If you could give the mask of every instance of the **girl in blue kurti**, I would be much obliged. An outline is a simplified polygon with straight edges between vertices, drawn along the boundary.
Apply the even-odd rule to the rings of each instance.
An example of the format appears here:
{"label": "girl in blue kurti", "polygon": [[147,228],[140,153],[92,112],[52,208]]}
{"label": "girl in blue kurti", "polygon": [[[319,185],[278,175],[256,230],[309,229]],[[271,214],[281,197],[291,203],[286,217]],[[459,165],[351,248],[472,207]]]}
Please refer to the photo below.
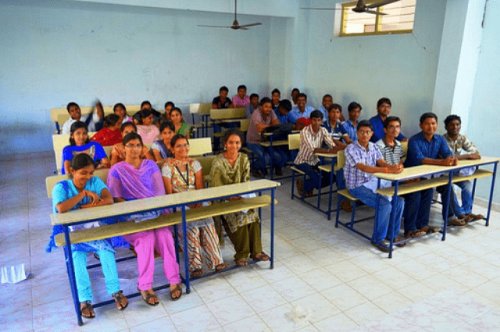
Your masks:
{"label": "girl in blue kurti", "polygon": [[[82,208],[90,208],[113,203],[113,198],[103,181],[99,178],[93,176],[95,168],[93,159],[88,155],[84,153],[76,155],[72,160],[70,171],[70,179],[62,181],[54,186],[52,195],[53,199],[53,213],[61,213]],[[92,305],[92,290],[88,272],[86,267],[88,252],[98,253],[105,279],[106,291],[115,299],[117,310],[124,310],[129,302],[120,289],[113,247],[110,240],[98,240],[79,244],[72,245],[72,255],[74,264],[75,276],[82,315],[86,318],[94,318],[95,314]],[[99,227],[99,221],[70,227],[70,231],[86,228]],[[53,235],[49,244],[48,252],[54,247],[54,235],[62,229],[54,229]]]}
{"label": "girl in blue kurti", "polygon": [[82,153],[88,154],[96,163],[98,168],[110,168],[110,162],[102,146],[96,142],[90,142],[88,134],[88,129],[85,123],[80,121],[77,121],[71,125],[69,142],[71,143],[63,149],[63,165],[62,174],[69,174],[69,170],[71,163],[71,161],[75,155]]}

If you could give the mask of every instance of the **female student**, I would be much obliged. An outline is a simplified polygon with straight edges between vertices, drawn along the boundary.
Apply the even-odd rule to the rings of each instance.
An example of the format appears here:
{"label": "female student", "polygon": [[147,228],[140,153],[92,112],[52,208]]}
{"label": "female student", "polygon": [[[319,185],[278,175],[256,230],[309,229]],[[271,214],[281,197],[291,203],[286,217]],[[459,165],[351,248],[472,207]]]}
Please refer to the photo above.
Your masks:
{"label": "female student", "polygon": [[128,116],[127,111],[125,105],[121,103],[118,103],[114,105],[113,110],[114,114],[118,115],[120,118],[119,123],[122,124],[126,123],[127,122],[133,122],[133,121],[132,117]]}
{"label": "female student", "polygon": [[[114,145],[111,152],[111,166],[117,163],[125,160],[125,149],[123,144],[120,140],[120,142]],[[120,129],[122,140],[129,132],[137,132],[137,128],[135,124],[131,122],[126,122],[121,125]],[[141,159],[147,159],[154,160],[152,156],[147,147],[144,146],[141,155]]]}
{"label": "female student", "polygon": [[[122,141],[125,148],[125,160],[114,165],[109,172],[107,182],[112,196],[116,202],[146,198],[165,195],[165,190],[160,170],[154,161],[140,158],[143,147],[143,141],[137,133],[128,133]],[[181,280],[179,274],[179,268],[176,258],[175,245],[170,227],[164,227],[153,230],[141,232],[124,236],[125,240],[133,245],[137,254],[138,274],[138,288],[144,301],[149,305],[154,306],[159,304],[159,299],[152,288],[155,264],[154,252],[156,248],[163,260],[163,267],[164,273],[170,284],[170,296],[172,300],[177,300],[182,296]],[[151,211],[142,213],[129,217],[137,222],[156,218],[166,211]]]}
{"label": "female student", "polygon": [[[258,214],[252,209],[245,212],[230,213],[222,216],[223,224],[227,234],[228,234],[236,252],[234,256],[236,264],[240,266],[247,266],[249,254],[255,261],[269,261],[269,256],[262,251],[262,246],[260,232],[260,222]],[[231,130],[225,133],[223,140],[225,151],[217,156],[213,161],[210,174],[211,180],[210,186],[213,187],[246,182],[250,180],[250,164],[247,155],[239,152],[242,145],[242,137],[237,131]],[[232,200],[241,199],[241,196],[229,198]]]}
{"label": "female student", "polygon": [[62,174],[69,174],[71,161],[75,155],[82,153],[88,154],[97,164],[97,168],[107,168],[111,166],[104,150],[100,144],[96,142],[91,142],[89,139],[87,126],[84,122],[76,121],[71,125],[69,142],[70,144],[63,149],[63,165]]}
{"label": "female student", "polygon": [[[113,204],[112,196],[103,181],[99,178],[93,176],[95,168],[93,159],[88,154],[80,153],[71,160],[70,179],[62,181],[55,185],[52,192],[54,213],[64,213],[71,210],[90,208],[98,206]],[[74,266],[76,283],[82,316],[86,318],[94,318],[95,314],[91,303],[93,299],[91,284],[86,265],[88,252],[97,253],[102,267],[107,291],[114,299],[118,310],[127,308],[128,301],[121,291],[116,266],[114,251],[110,240],[97,240],[80,244],[72,245],[72,255]],[[70,232],[78,229],[99,227],[99,221],[70,227]],[[47,250],[51,251],[55,246],[53,236],[63,230],[54,228],[53,234]]]}
{"label": "female student", "polygon": [[95,134],[91,139],[91,141],[95,141],[103,146],[111,146],[115,144],[120,143],[122,139],[120,128],[121,124],[119,116],[115,114],[110,114],[104,117],[104,127]]}
{"label": "female student", "polygon": [[141,123],[137,125],[137,132],[141,137],[145,145],[151,145],[154,141],[158,139],[160,133],[158,127],[153,124],[154,117],[152,111],[148,109],[143,109],[145,110],[140,111],[140,115]]}
{"label": "female student", "polygon": [[[189,191],[203,188],[203,178],[201,166],[199,162],[188,157],[189,147],[189,143],[185,136],[181,135],[176,135],[171,139],[171,144],[174,154],[174,158],[168,158],[162,169],[163,180],[167,194]],[[189,223],[187,236],[189,243],[188,249],[189,253],[189,263],[190,275],[193,277],[200,277],[203,273],[203,258],[201,253],[203,248],[207,268],[219,272],[227,268],[227,264],[224,263],[219,246],[219,241],[212,217],[196,222]],[[190,206],[193,208],[198,206]]]}
{"label": "female student", "polygon": [[152,152],[157,163],[161,167],[167,158],[173,157],[173,154],[171,150],[171,140],[175,133],[175,128],[173,123],[169,120],[165,120],[160,126],[160,133],[161,139],[154,142],[151,147]]}
{"label": "female student", "polygon": [[190,130],[190,126],[184,121],[183,117],[182,112],[179,108],[176,107],[171,110],[170,114],[170,118],[175,127],[175,132],[176,134],[180,134],[184,136],[189,139]]}

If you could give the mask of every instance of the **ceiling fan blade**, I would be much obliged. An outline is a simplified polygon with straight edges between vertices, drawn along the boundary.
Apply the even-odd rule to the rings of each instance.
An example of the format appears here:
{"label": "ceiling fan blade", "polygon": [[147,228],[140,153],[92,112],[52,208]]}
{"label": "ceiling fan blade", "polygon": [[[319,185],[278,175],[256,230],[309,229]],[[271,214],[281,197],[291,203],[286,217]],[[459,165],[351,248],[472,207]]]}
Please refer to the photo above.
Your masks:
{"label": "ceiling fan blade", "polygon": [[241,28],[245,28],[255,26],[261,25],[263,24],[259,22],[257,23],[253,23],[241,25],[238,26]]}
{"label": "ceiling fan blade", "polygon": [[328,11],[343,10],[339,8],[340,9],[334,8],[328,8],[312,7],[302,7],[299,9],[306,10],[330,10]]}
{"label": "ceiling fan blade", "polygon": [[380,1],[370,4],[371,5],[366,5],[366,8],[375,8],[390,4],[396,2],[400,0],[382,0],[384,1]]}
{"label": "ceiling fan blade", "polygon": [[218,28],[233,28],[230,26],[223,26],[207,25],[196,25],[199,27],[203,27]]}

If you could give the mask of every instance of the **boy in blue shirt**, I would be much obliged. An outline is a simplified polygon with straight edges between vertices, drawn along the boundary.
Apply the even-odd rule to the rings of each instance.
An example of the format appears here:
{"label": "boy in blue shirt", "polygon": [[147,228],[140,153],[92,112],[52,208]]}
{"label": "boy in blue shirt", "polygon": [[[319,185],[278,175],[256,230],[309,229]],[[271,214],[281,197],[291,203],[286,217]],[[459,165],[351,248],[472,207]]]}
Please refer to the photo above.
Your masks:
{"label": "boy in blue shirt", "polygon": [[349,144],[353,142],[357,141],[357,131],[358,121],[362,107],[360,104],[354,101],[348,105],[348,113],[349,119],[343,122],[343,126],[348,135],[346,138],[346,143]]}

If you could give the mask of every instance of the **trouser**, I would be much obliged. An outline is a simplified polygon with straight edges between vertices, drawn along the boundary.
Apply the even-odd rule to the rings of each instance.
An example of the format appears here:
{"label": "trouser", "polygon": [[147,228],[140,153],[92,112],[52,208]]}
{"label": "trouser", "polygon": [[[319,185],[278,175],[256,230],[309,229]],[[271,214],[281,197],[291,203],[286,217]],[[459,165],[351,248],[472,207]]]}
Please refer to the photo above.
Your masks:
{"label": "trouser", "polygon": [[376,211],[376,215],[372,237],[372,243],[380,243],[385,239],[395,239],[399,232],[400,228],[400,224],[404,206],[404,200],[400,197],[393,198],[395,206],[393,210],[392,207],[391,202],[387,197],[376,194],[371,190],[364,186],[360,186],[353,189],[349,189],[349,192],[368,206],[373,208],[377,208],[377,199],[378,201],[378,210]]}
{"label": "trouser", "polygon": [[[72,253],[78,296],[80,302],[91,301],[92,303],[93,297],[91,284],[87,268],[87,252],[79,251],[73,251]],[[120,287],[116,265],[115,256],[113,252],[106,250],[97,250],[96,252],[99,256],[100,261],[105,280],[106,290],[109,295],[111,295],[119,291]]]}
{"label": "trouser", "polygon": [[423,228],[428,225],[429,221],[431,204],[433,195],[433,189],[429,189],[405,195],[405,203],[406,201],[404,212],[404,229],[406,233],[412,231]]}
{"label": "trouser", "polygon": [[154,262],[154,254],[155,248],[160,254],[163,260],[163,265],[164,273],[170,284],[179,284],[181,281],[179,274],[179,266],[176,259],[175,244],[170,227],[166,227],[158,229],[136,233],[124,236],[127,241],[134,246],[137,255],[138,273],[138,288],[142,291],[152,289],[155,263]]}
{"label": "trouser", "polygon": [[[301,163],[303,164],[296,165],[296,167],[306,173],[306,179],[304,182],[304,192],[311,192],[314,188],[319,190],[318,184],[321,176],[321,181],[320,186],[323,187],[329,186],[329,180],[330,174],[325,172],[320,171],[317,166],[318,165],[313,166],[306,163]],[[333,174],[333,179],[335,182],[335,177]]]}
{"label": "trouser", "polygon": [[[224,263],[219,245],[219,238],[213,222],[212,222],[202,226],[189,226],[187,230],[189,261],[189,267],[190,271],[202,269],[203,261],[203,257],[204,255],[208,270],[214,269],[218,265]],[[179,241],[179,242],[183,248],[183,241]],[[178,233],[182,238],[182,231]],[[202,249],[204,254],[202,257]]]}
{"label": "trouser", "polygon": [[244,225],[240,227],[232,234],[226,221],[223,218],[223,223],[225,230],[233,244],[234,248],[236,252],[234,256],[235,260],[248,258],[249,255],[254,256],[257,254],[262,252],[262,247],[260,229],[260,222],[253,222],[249,224]]}
{"label": "trouser", "polygon": [[[462,204],[459,203],[457,196],[454,190],[451,190],[451,196],[449,200],[449,216],[461,216],[466,215],[472,213],[472,207],[473,203],[472,194],[472,181],[464,181],[453,184],[461,188],[461,200]],[[446,191],[446,187],[444,186],[437,189],[443,196]],[[443,215],[444,213],[444,204],[443,206]]]}
{"label": "trouser", "polygon": [[272,159],[272,163],[274,167],[283,167],[286,163],[286,158],[282,161],[283,156],[281,156],[276,149],[272,149],[272,156],[270,153],[270,149],[263,148],[260,144],[248,143],[247,142],[247,146],[252,152],[254,154],[251,166],[252,170],[258,170],[266,174],[267,165],[271,165],[271,157]]}

